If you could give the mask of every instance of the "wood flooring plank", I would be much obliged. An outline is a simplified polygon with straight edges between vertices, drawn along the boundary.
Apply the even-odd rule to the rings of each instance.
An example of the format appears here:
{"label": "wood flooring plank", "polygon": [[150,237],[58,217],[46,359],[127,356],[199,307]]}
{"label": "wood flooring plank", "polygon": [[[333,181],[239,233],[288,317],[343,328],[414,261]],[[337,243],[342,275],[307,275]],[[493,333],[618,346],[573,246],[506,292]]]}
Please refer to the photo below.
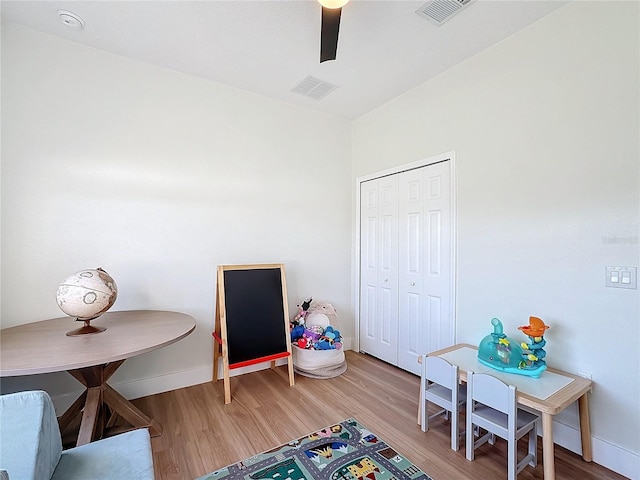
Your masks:
{"label": "wood flooring plank", "polygon": [[[132,402],[164,427],[163,434],[151,439],[157,480],[190,480],[351,417],[355,418],[408,458],[435,480],[466,479],[489,480],[506,478],[506,443],[500,439],[494,447],[487,444],[477,450],[474,462],[466,461],[463,445],[457,453],[450,449],[450,423],[441,417],[431,420],[428,432],[422,432],[416,421],[419,386],[419,377],[366,355],[348,351],[346,355],[348,368],[344,374],[333,379],[319,380],[297,375],[295,385],[289,388],[286,365],[231,378],[232,402],[225,406],[223,382],[207,383],[138,399]],[[621,480],[625,478],[597,464],[584,462],[580,456],[556,445],[555,450],[556,479],[561,480]],[[527,467],[518,476],[518,480],[539,480],[543,479],[542,447],[539,441],[539,465],[535,468]],[[524,455],[527,442],[521,442],[519,455]]]}

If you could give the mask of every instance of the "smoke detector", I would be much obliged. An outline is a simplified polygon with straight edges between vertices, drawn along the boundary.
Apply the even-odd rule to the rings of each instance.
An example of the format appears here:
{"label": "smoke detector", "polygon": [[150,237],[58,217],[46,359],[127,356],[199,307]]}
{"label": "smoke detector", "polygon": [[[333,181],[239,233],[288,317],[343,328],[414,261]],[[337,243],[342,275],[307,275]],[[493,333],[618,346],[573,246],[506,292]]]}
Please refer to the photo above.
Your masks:
{"label": "smoke detector", "polygon": [[415,13],[420,16],[426,19],[430,22],[438,26],[443,24],[457,14],[471,3],[472,0],[431,0],[420,7]]}
{"label": "smoke detector", "polygon": [[63,10],[60,10],[57,12],[61,22],[66,26],[75,30],[82,30],[84,26],[84,20],[80,17],[72,12],[67,11]]}

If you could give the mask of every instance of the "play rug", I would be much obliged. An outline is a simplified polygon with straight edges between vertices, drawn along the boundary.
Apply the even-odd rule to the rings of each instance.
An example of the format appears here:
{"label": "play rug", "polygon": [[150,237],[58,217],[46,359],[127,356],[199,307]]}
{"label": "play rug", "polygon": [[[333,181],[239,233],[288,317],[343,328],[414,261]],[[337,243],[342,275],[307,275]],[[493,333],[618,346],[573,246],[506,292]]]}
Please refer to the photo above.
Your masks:
{"label": "play rug", "polygon": [[281,480],[393,480],[432,480],[432,479],[373,433],[351,418],[278,447],[272,450],[249,458],[201,477],[196,480],[215,480],[219,479],[242,480],[276,479]]}

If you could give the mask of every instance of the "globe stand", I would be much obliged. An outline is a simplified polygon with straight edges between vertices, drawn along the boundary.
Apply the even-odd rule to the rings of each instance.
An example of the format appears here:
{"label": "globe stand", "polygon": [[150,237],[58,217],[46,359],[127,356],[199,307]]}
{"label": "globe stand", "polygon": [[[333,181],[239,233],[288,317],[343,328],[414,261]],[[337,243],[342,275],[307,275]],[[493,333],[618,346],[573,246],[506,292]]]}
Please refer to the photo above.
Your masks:
{"label": "globe stand", "polygon": [[91,326],[90,323],[91,319],[84,320],[76,319],[76,321],[84,321],[84,325],[74,330],[65,333],[68,336],[79,336],[89,334],[93,334],[100,333],[106,330],[106,327],[101,327]]}

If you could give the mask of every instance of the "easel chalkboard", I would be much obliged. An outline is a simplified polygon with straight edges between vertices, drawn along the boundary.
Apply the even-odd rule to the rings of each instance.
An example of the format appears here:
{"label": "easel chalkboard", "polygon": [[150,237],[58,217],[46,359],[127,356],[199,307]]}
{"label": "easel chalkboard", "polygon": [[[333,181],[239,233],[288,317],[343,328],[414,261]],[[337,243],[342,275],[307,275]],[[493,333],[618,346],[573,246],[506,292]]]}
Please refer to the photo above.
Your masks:
{"label": "easel chalkboard", "polygon": [[214,339],[213,382],[218,381],[219,357],[223,358],[225,405],[231,402],[229,370],[270,361],[273,369],[277,359],[288,358],[289,385],[294,386],[294,373],[291,352],[285,272],[283,264],[258,264],[254,265],[218,265],[217,274],[216,309]]}

